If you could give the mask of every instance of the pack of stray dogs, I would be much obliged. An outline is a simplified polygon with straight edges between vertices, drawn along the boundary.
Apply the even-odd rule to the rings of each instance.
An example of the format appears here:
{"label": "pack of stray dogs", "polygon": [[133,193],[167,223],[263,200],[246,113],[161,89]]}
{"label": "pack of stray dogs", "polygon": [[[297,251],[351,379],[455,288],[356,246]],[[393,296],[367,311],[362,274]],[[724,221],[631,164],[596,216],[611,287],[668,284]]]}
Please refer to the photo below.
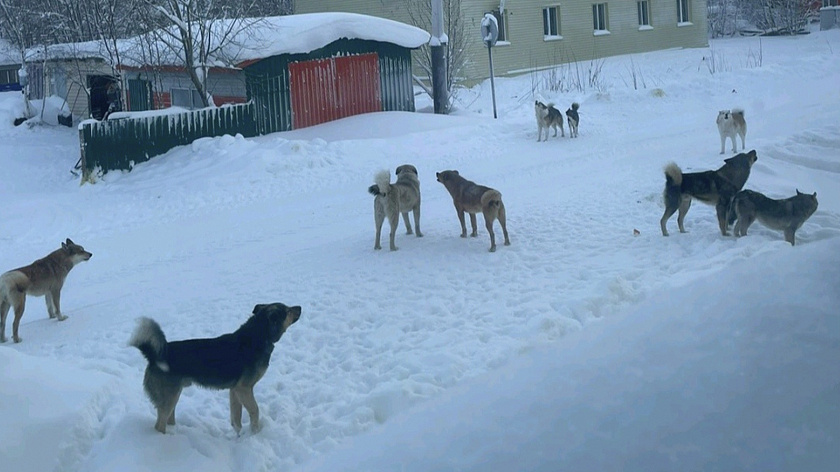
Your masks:
{"label": "pack of stray dogs", "polygon": [[[720,233],[727,237],[729,228],[733,223],[735,237],[746,236],[748,228],[757,220],[770,229],[782,231],[785,241],[795,246],[795,233],[816,211],[818,206],[817,193],[809,194],[796,190],[796,195],[782,199],[772,199],[757,191],[743,188],[749,177],[752,166],[758,159],[756,150],[742,152],[724,160],[724,165],[717,169],[700,172],[684,173],[673,161],[665,167],[665,187],[664,192],[665,210],[660,222],[662,236],[669,236],[666,226],[667,222],[674,213],[679,211],[677,220],[679,231],[685,233],[684,220],[693,199],[715,206]],[[738,151],[736,137],[741,137],[741,149],[745,151],[745,138],[747,129],[744,110],[739,108],[719,111],[716,121],[721,140],[721,154],[725,153],[725,145],[727,138],[731,140],[733,153]]]}
{"label": "pack of stray dogs", "polygon": [[[147,359],[143,383],[144,390],[158,412],[154,428],[163,434],[175,421],[175,410],[183,388],[195,384],[210,389],[230,391],[230,424],[238,434],[242,428],[243,407],[248,413],[252,433],[260,430],[259,409],[254,394],[254,387],[267,371],[274,348],[288,328],[301,318],[302,307],[275,302],[255,305],[246,321],[236,331],[215,337],[169,341],[158,323],[150,318],[140,318],[129,342]],[[745,236],[749,228],[756,220],[768,227],[782,232],[786,241],[795,246],[795,233],[818,208],[817,195],[799,192],[786,199],[772,199],[756,191],[743,188],[758,157],[755,149],[726,159],[723,166],[715,170],[685,173],[674,162],[665,166],[664,213],[660,220],[662,235],[668,237],[667,222],[677,211],[679,232],[685,233],[684,220],[693,199],[715,206],[720,233],[726,237],[731,224],[737,237]],[[17,343],[22,341],[19,330],[27,296],[45,296],[49,319],[67,320],[60,307],[61,290],[68,274],[78,264],[91,259],[93,254],[67,237],[60,248],[26,266],[0,274],[0,342],[5,342],[7,314],[13,309],[12,339]],[[395,238],[401,215],[408,235],[423,236],[420,227],[421,192],[418,171],[414,165],[405,164],[396,168],[396,181],[391,183],[389,171],[379,171],[367,191],[374,196],[375,250],[381,249],[381,231],[386,217],[390,224],[389,249],[396,252]],[[469,214],[472,237],[477,237],[477,214],[481,212],[490,240],[489,252],[496,251],[495,221],[499,222],[506,246],[511,244],[506,225],[506,210],[500,191],[463,178],[457,170],[436,171],[436,178],[451,196],[461,227],[460,238],[468,237],[465,215]],[[732,140],[733,152],[737,152],[737,135],[744,151],[746,130],[743,109],[722,110],[716,119],[723,153],[727,137]],[[552,127],[564,136],[562,114],[552,105],[536,101],[535,106],[540,139]],[[577,103],[573,103],[566,114],[571,136],[576,138],[579,119]],[[413,228],[408,212],[413,213]]]}

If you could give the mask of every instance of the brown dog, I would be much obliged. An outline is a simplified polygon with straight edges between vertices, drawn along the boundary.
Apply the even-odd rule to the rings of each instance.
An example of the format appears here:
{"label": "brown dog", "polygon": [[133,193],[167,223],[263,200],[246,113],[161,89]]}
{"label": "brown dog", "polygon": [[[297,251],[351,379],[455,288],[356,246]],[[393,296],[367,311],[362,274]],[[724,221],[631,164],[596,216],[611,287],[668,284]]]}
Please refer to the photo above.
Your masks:
{"label": "brown dog", "polygon": [[6,319],[10,308],[14,307],[13,338],[15,343],[22,342],[19,333],[19,324],[24,312],[26,295],[37,296],[45,296],[49,317],[62,321],[67,318],[60,311],[60,291],[69,272],[79,262],[91,259],[92,253],[85,251],[83,247],[74,243],[68,238],[58,249],[41,259],[36,260],[32,264],[9,271],[0,276],[0,342],[6,342],[5,331]]}
{"label": "brown dog", "polygon": [[510,245],[506,224],[506,217],[505,208],[500,191],[485,186],[479,185],[460,176],[458,170],[447,170],[436,173],[437,181],[442,183],[453,198],[453,202],[461,224],[462,230],[461,237],[466,237],[467,233],[464,212],[469,213],[472,230],[471,237],[477,237],[476,213],[482,212],[485,220],[485,225],[490,236],[491,243],[489,251],[494,252],[496,248],[493,226],[494,221],[498,219],[504,235],[505,245]]}

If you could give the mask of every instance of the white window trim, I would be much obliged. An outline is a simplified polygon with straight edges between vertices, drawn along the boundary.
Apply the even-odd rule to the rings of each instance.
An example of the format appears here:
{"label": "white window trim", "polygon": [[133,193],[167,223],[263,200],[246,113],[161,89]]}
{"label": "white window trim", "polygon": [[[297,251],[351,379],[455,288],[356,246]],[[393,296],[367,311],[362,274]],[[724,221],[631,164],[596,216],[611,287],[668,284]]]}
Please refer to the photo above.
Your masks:
{"label": "white window trim", "polygon": [[678,24],[677,22],[677,27],[681,27],[692,26],[695,24],[691,22],[679,22]]}
{"label": "white window trim", "polygon": [[609,30],[594,30],[593,35],[594,36],[607,36],[611,34]]}
{"label": "white window trim", "polygon": [[546,41],[555,41],[562,40],[564,39],[562,35],[552,36],[545,36],[544,34],[543,40]]}
{"label": "white window trim", "polygon": [[654,27],[650,25],[640,25],[638,29],[640,31],[649,31],[654,30]]}

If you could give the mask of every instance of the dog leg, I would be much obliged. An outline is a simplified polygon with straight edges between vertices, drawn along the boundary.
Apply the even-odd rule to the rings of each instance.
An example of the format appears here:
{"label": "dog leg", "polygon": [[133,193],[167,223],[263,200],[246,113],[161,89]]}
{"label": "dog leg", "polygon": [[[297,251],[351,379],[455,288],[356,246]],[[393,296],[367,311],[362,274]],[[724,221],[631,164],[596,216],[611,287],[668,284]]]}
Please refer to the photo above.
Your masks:
{"label": "dog leg", "polygon": [[6,341],[5,331],[7,315],[11,307],[10,303],[3,298],[0,298],[0,343],[5,343]]}
{"label": "dog leg", "polygon": [[418,237],[422,237],[424,235],[421,233],[420,226],[420,206],[419,201],[417,205],[413,210],[413,216],[414,216],[416,236]]}
{"label": "dog leg", "polygon": [[156,405],[157,409],[157,418],[155,428],[158,432],[165,434],[167,424],[174,424],[174,411],[183,388],[179,387],[173,391],[169,392],[169,395],[158,405]]}
{"label": "dog leg", "polygon": [[13,301],[14,311],[13,330],[13,339],[15,343],[20,343],[22,340],[19,335],[19,324],[24,312],[26,296],[25,293],[21,293],[18,299]]}
{"label": "dog leg", "polygon": [[394,201],[388,208],[387,217],[389,221],[390,228],[389,239],[389,246],[391,251],[395,251],[399,249],[395,244],[395,235],[399,225],[399,219],[398,202]]}
{"label": "dog leg", "polygon": [[719,224],[720,231],[723,236],[728,236],[729,234],[727,228],[727,216],[728,204],[722,196],[716,206],[716,212]]}
{"label": "dog leg", "polygon": [[476,214],[474,213],[470,213],[470,220],[471,224],[472,232],[470,236],[473,237],[477,237],[477,225]]}
{"label": "dog leg", "polygon": [[688,232],[684,229],[684,219],[690,207],[691,203],[691,198],[686,196],[685,195],[682,199],[679,207],[678,222],[679,231],[682,233]]}
{"label": "dog leg", "polygon": [[52,300],[57,320],[59,321],[63,321],[67,319],[67,317],[61,313],[60,304],[60,293],[61,287],[53,290],[52,293]]}
{"label": "dog leg", "polygon": [[408,212],[402,212],[402,216],[406,227],[406,234],[408,235],[412,235],[413,233],[411,224],[409,218]]}
{"label": "dog leg", "polygon": [[510,242],[508,234],[506,227],[506,213],[505,208],[503,202],[500,202],[498,217],[499,222],[503,232],[504,238],[504,245],[509,246]]}
{"label": "dog leg", "polygon": [[241,420],[242,418],[242,409],[243,405],[234,391],[233,387],[229,392],[230,396],[230,421],[232,426],[238,435],[240,431],[242,426]]}
{"label": "dog leg", "polygon": [[725,154],[725,146],[726,136],[723,134],[722,133],[720,137],[721,141],[721,149],[720,154]]}
{"label": "dog leg", "polygon": [[460,237],[465,238],[467,237],[467,231],[465,221],[465,217],[464,210],[457,206],[456,207],[456,211],[458,214],[459,219],[462,230]]}
{"label": "dog leg", "polygon": [[248,387],[244,386],[242,387],[235,387],[237,397],[249,414],[250,420],[250,425],[252,433],[256,433],[260,431],[261,427],[259,420],[259,409],[253,393],[253,387]]}
{"label": "dog leg", "polygon": [[489,209],[484,211],[485,226],[489,234],[490,238],[490,245],[489,252],[496,252],[495,235],[493,229],[493,224],[495,217],[493,209]]}
{"label": "dog leg", "polygon": [[56,317],[55,309],[54,306],[52,298],[52,294],[49,290],[45,295],[45,300],[49,318],[52,319]]}
{"label": "dog leg", "polygon": [[784,233],[785,241],[789,242],[792,246],[795,246],[795,231],[796,231],[795,227],[789,227],[784,230]]}
{"label": "dog leg", "polygon": [[381,248],[380,240],[381,236],[381,231],[384,220],[384,209],[379,208],[379,205],[375,204],[375,222],[376,230],[374,250],[380,250]]}

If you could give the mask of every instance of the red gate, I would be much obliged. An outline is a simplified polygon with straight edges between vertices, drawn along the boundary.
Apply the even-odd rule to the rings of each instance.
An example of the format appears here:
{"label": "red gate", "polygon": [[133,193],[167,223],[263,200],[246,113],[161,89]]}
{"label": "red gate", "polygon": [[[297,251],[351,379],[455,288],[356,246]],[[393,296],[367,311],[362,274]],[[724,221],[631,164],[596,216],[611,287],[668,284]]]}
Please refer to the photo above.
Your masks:
{"label": "red gate", "polygon": [[297,129],[349,116],[382,110],[379,77],[379,62],[377,53],[339,57],[293,63],[289,64],[293,128]]}

